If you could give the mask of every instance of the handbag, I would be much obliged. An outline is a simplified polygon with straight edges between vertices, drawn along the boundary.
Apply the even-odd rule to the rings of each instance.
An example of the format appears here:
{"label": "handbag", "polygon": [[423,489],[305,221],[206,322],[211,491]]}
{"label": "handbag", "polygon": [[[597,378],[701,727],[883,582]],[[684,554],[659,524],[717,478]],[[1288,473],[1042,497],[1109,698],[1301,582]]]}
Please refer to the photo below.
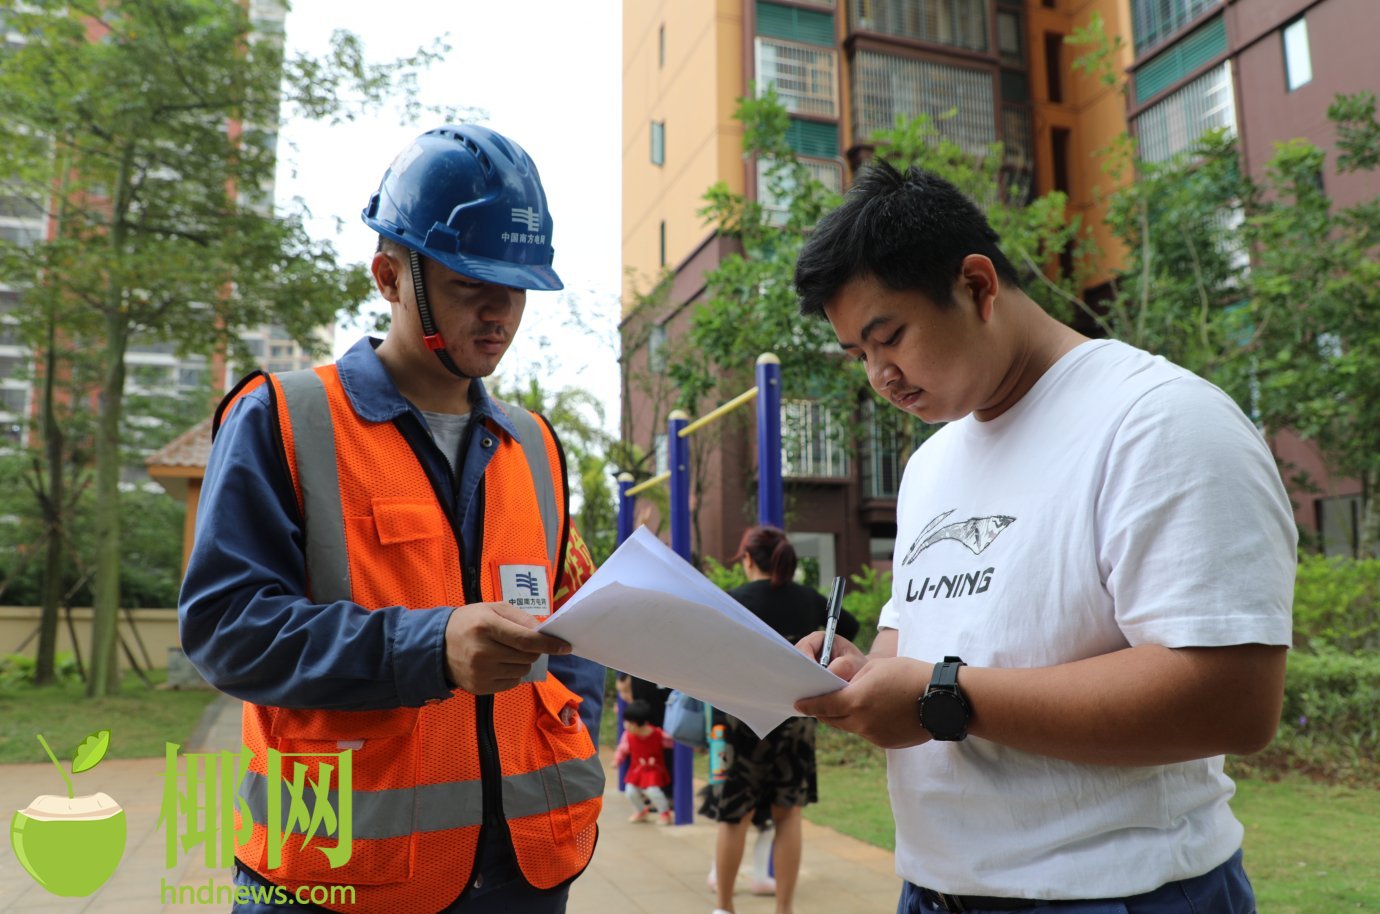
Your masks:
{"label": "handbag", "polygon": [[665,708],[663,730],[678,742],[699,749],[708,749],[708,744],[706,720],[707,710],[706,703],[683,692],[672,689],[668,695]]}

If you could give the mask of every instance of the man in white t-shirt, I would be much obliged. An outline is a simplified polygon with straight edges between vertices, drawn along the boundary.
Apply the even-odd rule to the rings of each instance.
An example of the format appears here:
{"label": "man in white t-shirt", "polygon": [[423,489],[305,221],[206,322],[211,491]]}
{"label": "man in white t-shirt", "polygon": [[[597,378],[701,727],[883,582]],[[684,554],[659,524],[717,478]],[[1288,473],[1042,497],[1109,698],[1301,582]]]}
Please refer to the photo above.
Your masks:
{"label": "man in white t-shirt", "polygon": [[[1235,787],[1223,773],[1223,755],[1254,753],[1271,741],[1280,717],[1298,537],[1277,468],[1259,432],[1222,391],[1176,365],[1116,341],[1092,341],[1053,319],[1025,294],[982,213],[951,185],[927,173],[877,163],[859,178],[841,206],[822,220],[800,255],[795,276],[803,314],[828,317],[845,352],[864,361],[872,387],[895,406],[927,423],[948,422],[909,459],[899,494],[893,592],[870,656],[839,642],[829,668],[850,682],[842,691],[800,702],[797,709],[888,748],[889,786],[897,830],[897,871],[906,880],[898,912],[1009,910],[1250,913],[1256,905],[1240,859],[1242,828],[1227,805]],[[817,656],[821,635],[800,644]]]}

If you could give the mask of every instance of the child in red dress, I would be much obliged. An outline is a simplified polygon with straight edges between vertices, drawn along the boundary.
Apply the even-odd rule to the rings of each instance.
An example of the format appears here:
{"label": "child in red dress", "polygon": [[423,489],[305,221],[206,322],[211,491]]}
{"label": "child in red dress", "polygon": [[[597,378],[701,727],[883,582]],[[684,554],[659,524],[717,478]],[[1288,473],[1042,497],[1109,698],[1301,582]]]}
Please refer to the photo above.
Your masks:
{"label": "child in red dress", "polygon": [[650,707],[645,701],[636,700],[629,703],[623,711],[624,732],[615,753],[614,766],[618,767],[625,758],[630,760],[624,791],[635,810],[628,820],[634,822],[644,821],[648,815],[646,804],[649,799],[657,811],[659,824],[668,825],[672,822],[669,802],[664,789],[672,780],[665,762],[664,751],[674,745],[673,739],[659,727],[652,724]]}

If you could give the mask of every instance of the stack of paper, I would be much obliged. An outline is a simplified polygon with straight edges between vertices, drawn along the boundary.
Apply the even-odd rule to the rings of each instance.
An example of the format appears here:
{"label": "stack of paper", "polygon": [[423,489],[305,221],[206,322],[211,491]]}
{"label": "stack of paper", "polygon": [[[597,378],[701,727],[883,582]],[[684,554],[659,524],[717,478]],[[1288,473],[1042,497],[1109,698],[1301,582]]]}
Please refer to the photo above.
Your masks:
{"label": "stack of paper", "polygon": [[643,527],[638,528],[559,611],[541,625],[541,630],[571,643],[576,654],[629,674],[684,691],[742,720],[761,737],[794,714],[795,701],[841,689],[846,682],[818,665],[715,585]]}

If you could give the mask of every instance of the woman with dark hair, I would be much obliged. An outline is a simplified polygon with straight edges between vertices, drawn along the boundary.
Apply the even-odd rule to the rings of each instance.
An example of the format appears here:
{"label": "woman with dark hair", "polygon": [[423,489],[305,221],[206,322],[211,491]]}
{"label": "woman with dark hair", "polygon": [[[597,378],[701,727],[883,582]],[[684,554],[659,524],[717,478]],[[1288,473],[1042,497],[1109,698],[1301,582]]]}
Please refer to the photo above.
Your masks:
{"label": "woman with dark hair", "polygon": [[[714,914],[732,914],[734,883],[744,852],[747,830],[758,810],[768,808],[775,827],[776,914],[790,914],[802,854],[801,807],[818,800],[814,749],[816,720],[805,717],[790,718],[761,740],[738,719],[724,715],[726,751],[724,780],[706,789],[701,813],[719,822],[716,845],[715,870],[718,904]],[[792,644],[825,625],[828,603],[820,593],[793,581],[798,556],[782,530],[768,526],[754,526],[744,532],[737,556],[749,581],[729,593]],[[845,611],[838,624],[838,635],[851,639],[860,627],[856,619]]]}

